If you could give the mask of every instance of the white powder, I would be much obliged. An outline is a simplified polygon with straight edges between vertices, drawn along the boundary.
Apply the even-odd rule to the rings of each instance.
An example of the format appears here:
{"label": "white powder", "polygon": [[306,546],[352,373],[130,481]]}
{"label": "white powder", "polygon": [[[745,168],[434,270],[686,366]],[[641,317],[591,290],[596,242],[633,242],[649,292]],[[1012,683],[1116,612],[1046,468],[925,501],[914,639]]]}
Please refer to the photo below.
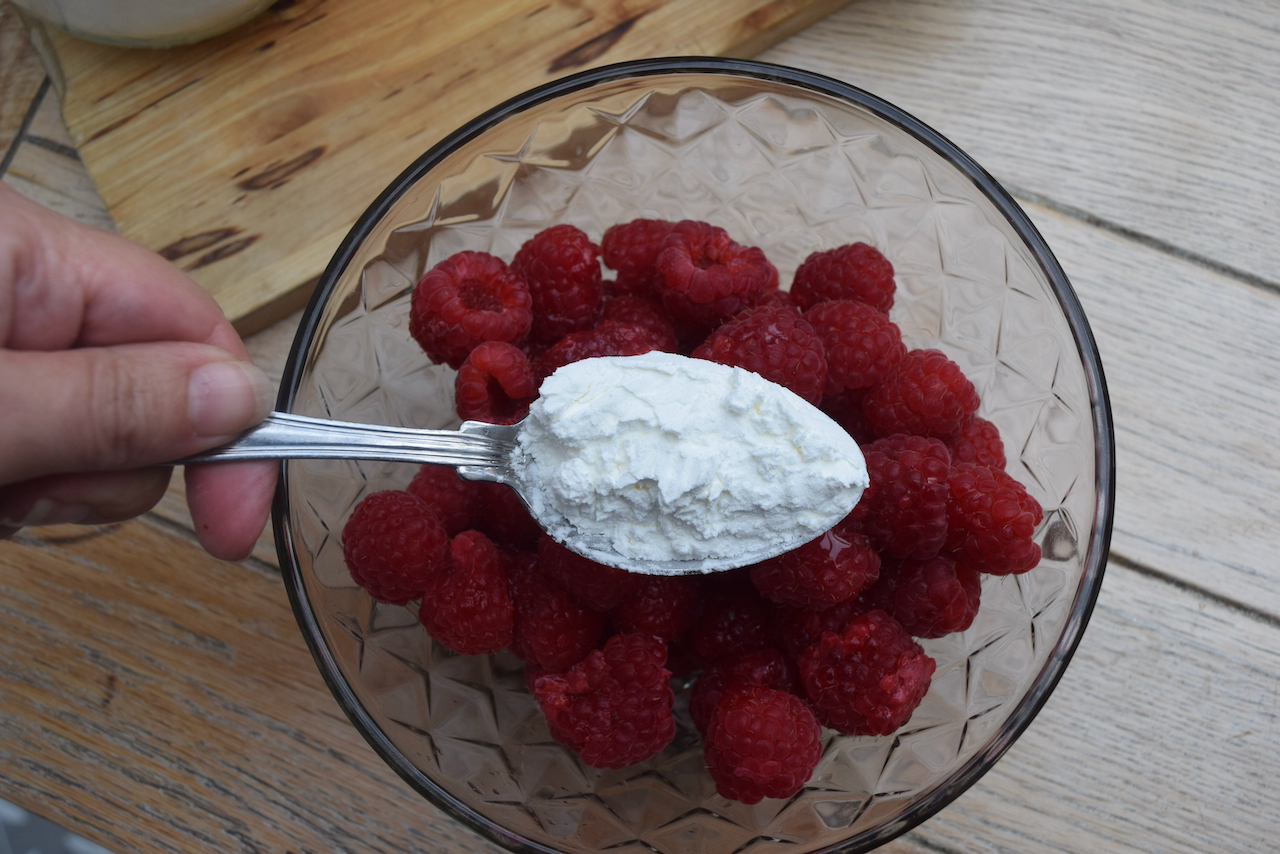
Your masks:
{"label": "white powder", "polygon": [[790,391],[749,371],[656,351],[642,356],[586,359],[560,368],[544,382],[522,430],[514,462],[534,515],[554,538],[605,563],[652,574],[680,572],[679,566],[646,563],[710,559],[707,571],[751,563],[793,548],[820,535],[850,512],[869,481],[857,443],[828,417]]}

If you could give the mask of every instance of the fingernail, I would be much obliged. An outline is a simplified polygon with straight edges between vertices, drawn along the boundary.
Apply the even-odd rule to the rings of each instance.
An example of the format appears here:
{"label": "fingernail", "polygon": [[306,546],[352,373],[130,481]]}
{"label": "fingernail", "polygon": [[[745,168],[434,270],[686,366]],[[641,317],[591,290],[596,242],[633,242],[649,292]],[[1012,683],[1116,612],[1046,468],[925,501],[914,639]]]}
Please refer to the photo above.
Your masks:
{"label": "fingernail", "polygon": [[49,498],[41,498],[33,504],[22,518],[10,518],[0,519],[0,526],[17,528],[64,524],[78,524],[90,516],[92,508],[84,504],[65,504]]}
{"label": "fingernail", "polygon": [[191,423],[196,434],[203,437],[219,437],[235,435],[263,419],[272,409],[273,391],[265,374],[251,363],[236,361],[211,362],[193,371],[189,379],[189,411]]}

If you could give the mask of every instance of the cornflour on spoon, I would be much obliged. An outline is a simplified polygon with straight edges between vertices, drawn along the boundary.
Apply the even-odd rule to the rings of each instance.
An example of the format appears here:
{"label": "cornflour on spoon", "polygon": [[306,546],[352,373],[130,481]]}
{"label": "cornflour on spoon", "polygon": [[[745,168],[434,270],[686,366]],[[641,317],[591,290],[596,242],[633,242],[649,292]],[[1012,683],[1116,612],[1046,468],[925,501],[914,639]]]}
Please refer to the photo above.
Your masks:
{"label": "cornflour on spoon", "polygon": [[564,525],[548,525],[550,536],[637,562],[730,559],[768,549],[774,555],[814,539],[850,512],[869,482],[858,444],[825,414],[788,390],[747,370],[655,351],[641,356],[592,358],[565,365],[545,380],[522,429],[514,461],[536,519],[563,518]]}

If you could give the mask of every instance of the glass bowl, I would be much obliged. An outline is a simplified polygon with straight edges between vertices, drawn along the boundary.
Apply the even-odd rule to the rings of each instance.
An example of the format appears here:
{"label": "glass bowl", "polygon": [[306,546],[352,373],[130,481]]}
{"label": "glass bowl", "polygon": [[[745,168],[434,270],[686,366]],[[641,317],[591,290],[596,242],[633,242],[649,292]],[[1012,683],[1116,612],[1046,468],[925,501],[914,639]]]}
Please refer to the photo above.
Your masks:
{"label": "glass bowl", "polygon": [[452,369],[432,364],[408,334],[409,295],[422,272],[458,250],[482,250],[509,259],[525,240],[552,223],[572,222],[598,241],[607,225],[640,217],[705,220],[723,227],[740,243],[763,247],[785,282],[809,253],[860,240],[880,248],[895,266],[898,291],[892,315],[909,346],[941,348],[967,372],[983,399],[979,413],[999,427],[1009,454],[1008,470],[1043,504],[1042,564],[1022,576],[984,576],[981,610],[968,631],[921,643],[938,664],[929,692],[906,726],[888,738],[825,734],[823,756],[809,784],[795,797],[748,806],[719,797],[704,766],[700,741],[678,699],[676,740],[650,761],[615,772],[588,767],[552,740],[513,655],[459,656],[429,639],[413,609],[375,603],[349,578],[339,534],[352,508],[369,492],[406,486],[416,467],[357,461],[290,461],[284,467],[273,515],[282,568],[297,618],[326,680],[347,714],[377,752],[422,795],[491,840],[519,851],[794,852],[870,850],[928,818],[977,780],[1027,727],[1063,673],[1089,618],[1106,566],[1114,499],[1112,424],[1098,352],[1069,281],[1026,215],[992,177],[946,139],[894,106],[835,80],[792,69],[748,61],[684,58],[638,61],[587,71],[528,92],[464,125],[417,160],[379,196],[338,249],[304,315],[285,374],[278,407],[283,411],[363,422],[431,428],[455,427]]}

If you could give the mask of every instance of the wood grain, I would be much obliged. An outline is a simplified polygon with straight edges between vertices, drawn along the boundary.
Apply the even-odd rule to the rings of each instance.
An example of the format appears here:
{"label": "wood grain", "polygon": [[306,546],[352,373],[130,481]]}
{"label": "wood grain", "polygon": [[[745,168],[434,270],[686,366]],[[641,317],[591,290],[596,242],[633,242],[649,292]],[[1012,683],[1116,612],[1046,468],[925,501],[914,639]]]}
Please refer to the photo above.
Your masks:
{"label": "wood grain", "polygon": [[80,160],[59,113],[57,99],[46,88],[37,88],[31,95],[34,99],[24,108],[30,120],[21,136],[15,138],[3,178],[4,182],[30,198],[55,211],[84,223],[108,230],[114,230],[114,225],[91,179]]}
{"label": "wood grain", "polygon": [[1280,143],[1275,132],[1280,61],[1280,15],[1273,0],[1167,2],[1162,0],[1051,2],[1047,0],[860,0],[759,57],[826,73],[892,101],[948,136],[1003,182],[1027,195],[1042,198],[1098,225],[1132,234],[1166,251],[1207,260],[1256,282],[1280,282],[1280,204]]}
{"label": "wood grain", "polygon": [[0,161],[4,160],[17,140],[28,115],[28,111],[45,80],[46,75],[15,8],[7,3],[0,3],[0,79],[3,83],[0,87]]}
{"label": "wood grain", "polygon": [[1280,794],[1280,729],[1276,725],[1276,691],[1280,681],[1280,661],[1274,620],[1259,620],[1112,564],[1086,636],[1057,690],[1030,728],[991,772],[947,809],[921,827],[919,834],[934,851],[1036,854],[1078,854],[1082,852],[1186,854],[1274,851],[1275,814],[1272,808]]}
{"label": "wood grain", "polygon": [[1117,507],[1113,553],[1274,616],[1280,614],[1280,582],[1274,548],[1280,541],[1280,521],[1274,509],[1280,490],[1280,449],[1272,439],[1280,406],[1280,348],[1276,347],[1275,330],[1280,327],[1280,296],[1103,230],[1085,227],[1077,220],[1028,203],[1027,208],[1075,285],[1098,342],[1111,395],[1117,442]]}
{"label": "wood grain", "polygon": [[205,558],[187,535],[140,520],[108,529],[53,528],[0,545],[0,633],[5,647],[0,673],[0,795],[115,851],[159,852],[222,851],[490,851],[494,848],[435,811],[393,774],[354,731],[322,682],[292,618],[280,579],[274,571]]}
{"label": "wood grain", "polygon": [[285,5],[224,37],[165,51],[124,50],[91,44],[46,29],[40,35],[62,96],[63,113],[82,157],[121,233],[171,258],[211,292],[242,331],[257,329],[297,307],[356,218],[397,174],[448,132],[490,107],[535,85],[593,66],[630,58],[687,53],[740,55],[757,51],[842,5],[844,0],[601,0],[527,0],[358,3],[351,0],[306,0]]}

